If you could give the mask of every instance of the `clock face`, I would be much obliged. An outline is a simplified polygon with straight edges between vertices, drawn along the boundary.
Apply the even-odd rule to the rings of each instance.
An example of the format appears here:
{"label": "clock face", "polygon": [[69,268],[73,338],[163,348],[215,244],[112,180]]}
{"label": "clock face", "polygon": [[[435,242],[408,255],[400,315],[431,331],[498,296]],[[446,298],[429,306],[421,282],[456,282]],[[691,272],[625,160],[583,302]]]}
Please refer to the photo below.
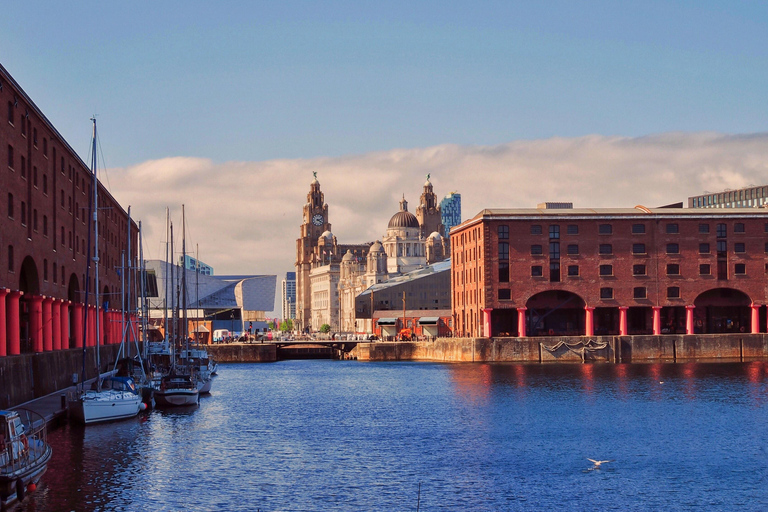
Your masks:
{"label": "clock face", "polygon": [[324,220],[322,215],[320,214],[315,214],[312,218],[312,223],[317,226],[318,226],[322,225]]}

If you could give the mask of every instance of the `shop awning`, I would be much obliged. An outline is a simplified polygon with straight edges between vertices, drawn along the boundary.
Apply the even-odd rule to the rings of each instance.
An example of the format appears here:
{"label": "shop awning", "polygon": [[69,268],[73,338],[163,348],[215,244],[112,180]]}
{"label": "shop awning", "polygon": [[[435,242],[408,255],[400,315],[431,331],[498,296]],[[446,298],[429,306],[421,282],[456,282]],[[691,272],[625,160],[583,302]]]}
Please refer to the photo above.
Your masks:
{"label": "shop awning", "polygon": [[377,323],[379,324],[377,325],[395,325],[397,320],[396,318],[379,318]]}
{"label": "shop awning", "polygon": [[419,320],[419,325],[434,325],[438,324],[439,320],[439,317],[421,317]]}

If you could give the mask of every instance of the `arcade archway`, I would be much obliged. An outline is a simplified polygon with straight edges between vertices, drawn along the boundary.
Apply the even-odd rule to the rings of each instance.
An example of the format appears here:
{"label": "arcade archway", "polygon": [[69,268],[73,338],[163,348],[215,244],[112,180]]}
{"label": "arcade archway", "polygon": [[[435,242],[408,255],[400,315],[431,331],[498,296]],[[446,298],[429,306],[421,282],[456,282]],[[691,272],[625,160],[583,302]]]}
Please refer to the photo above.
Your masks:
{"label": "arcade archway", "polygon": [[40,290],[40,285],[38,272],[36,264],[34,260],[31,256],[26,256],[23,261],[20,269],[19,282],[19,290],[23,292],[19,306],[19,321],[20,353],[30,353],[34,352],[34,348],[31,333],[31,314],[32,297],[39,296]]}
{"label": "arcade archway", "polygon": [[727,288],[717,288],[702,293],[694,300],[694,332],[709,333],[751,333],[751,300],[749,296],[739,290]]}
{"label": "arcade archway", "polygon": [[526,313],[527,331],[528,336],[550,336],[554,335],[577,336],[585,335],[585,301],[579,296],[571,292],[560,290],[553,290],[539,293],[533,296],[526,303],[527,309]]}

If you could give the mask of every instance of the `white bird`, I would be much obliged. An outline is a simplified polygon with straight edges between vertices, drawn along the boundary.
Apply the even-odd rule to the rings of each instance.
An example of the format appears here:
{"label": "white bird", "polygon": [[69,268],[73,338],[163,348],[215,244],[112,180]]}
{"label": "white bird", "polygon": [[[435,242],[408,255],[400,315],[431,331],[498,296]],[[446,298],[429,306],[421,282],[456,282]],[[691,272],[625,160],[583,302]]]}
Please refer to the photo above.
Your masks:
{"label": "white bird", "polygon": [[594,464],[594,468],[592,469],[599,469],[602,464],[612,462],[615,460],[596,460],[588,458],[586,459],[588,460]]}

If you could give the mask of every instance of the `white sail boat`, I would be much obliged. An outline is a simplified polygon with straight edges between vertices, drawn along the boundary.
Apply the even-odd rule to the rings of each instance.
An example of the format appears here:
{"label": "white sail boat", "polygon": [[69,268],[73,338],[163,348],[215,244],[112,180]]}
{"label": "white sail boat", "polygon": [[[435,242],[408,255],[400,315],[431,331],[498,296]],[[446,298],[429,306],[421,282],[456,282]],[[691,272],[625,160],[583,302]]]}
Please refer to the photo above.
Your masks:
{"label": "white sail boat", "polygon": [[[95,324],[96,344],[96,364],[97,376],[93,389],[84,390],[85,379],[80,383],[78,392],[70,396],[69,407],[70,416],[79,423],[89,424],[135,417],[139,411],[146,408],[132,378],[109,375],[102,380],[100,373],[100,316],[97,309]],[[92,214],[94,241],[93,249],[95,304],[99,305],[98,210],[98,191],[96,141],[96,119],[92,118],[93,126],[92,169],[93,181]],[[86,276],[85,309],[84,333],[87,333],[88,297],[88,273],[91,267],[89,262]],[[85,353],[86,347],[85,340],[82,347]]]}

